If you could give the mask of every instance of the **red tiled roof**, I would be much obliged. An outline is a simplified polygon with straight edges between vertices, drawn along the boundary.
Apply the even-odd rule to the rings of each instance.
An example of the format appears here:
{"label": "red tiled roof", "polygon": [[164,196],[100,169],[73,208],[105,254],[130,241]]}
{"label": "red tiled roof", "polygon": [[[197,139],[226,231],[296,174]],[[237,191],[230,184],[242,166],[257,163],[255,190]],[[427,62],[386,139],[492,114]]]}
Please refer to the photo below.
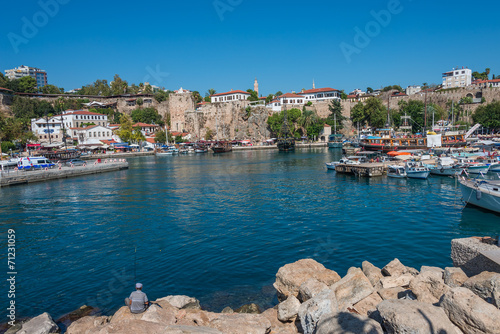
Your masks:
{"label": "red tiled roof", "polygon": [[118,143],[113,139],[111,140],[99,140],[104,144],[105,144],[109,145],[114,143]]}
{"label": "red tiled roof", "polygon": [[159,125],[149,124],[139,122],[135,124],[134,123],[133,127],[159,127]]}
{"label": "red tiled roof", "polygon": [[356,98],[356,95],[347,95],[347,98]]}
{"label": "red tiled roof", "polygon": [[150,138],[146,138],[146,141],[150,143],[154,143],[153,144],[155,143],[155,138],[149,137]]}
{"label": "red tiled roof", "polygon": [[[107,115],[92,112],[85,110],[77,110],[79,111],[74,111],[67,113],[64,115],[62,116],[69,115],[92,115],[101,116],[105,116]],[[70,111],[72,110],[67,110]]]}
{"label": "red tiled roof", "polygon": [[8,89],[1,87],[0,86],[0,90],[3,90],[13,92],[13,90]]}
{"label": "red tiled roof", "polygon": [[299,94],[307,94],[323,92],[338,91],[337,89],[332,89],[334,88],[325,87],[327,88],[321,88],[305,90],[305,91],[298,93]]}
{"label": "red tiled roof", "polygon": [[273,100],[269,103],[280,103],[280,100],[274,99],[276,100]]}
{"label": "red tiled roof", "polygon": [[282,95],[278,98],[304,98],[303,96],[291,93],[287,93]]}
{"label": "red tiled roof", "polygon": [[326,124],[324,124],[324,127],[332,127],[330,125]]}
{"label": "red tiled roof", "polygon": [[407,96],[407,94],[400,92],[395,92],[390,96],[394,97],[401,96]]}
{"label": "red tiled roof", "polygon": [[261,97],[258,99],[263,100],[264,100],[268,97]]}
{"label": "red tiled roof", "polygon": [[219,96],[233,94],[245,94],[250,95],[250,93],[240,90],[233,90],[233,91],[222,93],[220,93],[212,95],[213,96]]}

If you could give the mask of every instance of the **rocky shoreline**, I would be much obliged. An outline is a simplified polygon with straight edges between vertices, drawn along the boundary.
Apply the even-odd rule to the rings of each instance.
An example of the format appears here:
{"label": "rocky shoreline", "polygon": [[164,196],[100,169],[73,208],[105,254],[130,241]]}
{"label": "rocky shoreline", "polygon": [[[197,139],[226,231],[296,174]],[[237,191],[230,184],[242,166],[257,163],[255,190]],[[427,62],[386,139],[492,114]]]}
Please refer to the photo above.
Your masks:
{"label": "rocky shoreline", "polygon": [[[185,296],[169,296],[159,299],[142,314],[133,314],[124,306],[111,316],[86,315],[71,323],[67,329],[68,334],[146,333],[151,334],[196,334],[200,333],[219,334],[287,334],[304,333],[309,334],[354,333],[500,333],[500,273],[485,271],[469,277],[460,267],[449,267],[443,268],[423,266],[418,270],[404,265],[396,258],[381,269],[365,260],[360,267],[351,267],[344,278],[312,259],[303,259],[279,268],[274,285],[280,304],[262,312],[254,305],[247,305],[235,311],[227,307],[220,313],[209,312],[201,309],[197,299]],[[17,329],[12,328],[6,333],[37,334],[56,333],[60,330],[47,312],[30,320]]]}

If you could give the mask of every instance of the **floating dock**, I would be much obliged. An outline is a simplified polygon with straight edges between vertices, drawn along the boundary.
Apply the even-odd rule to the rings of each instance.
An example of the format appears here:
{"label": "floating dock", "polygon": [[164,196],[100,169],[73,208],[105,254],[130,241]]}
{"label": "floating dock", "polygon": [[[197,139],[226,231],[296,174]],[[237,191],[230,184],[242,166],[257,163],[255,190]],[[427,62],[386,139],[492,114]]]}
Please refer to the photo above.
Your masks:
{"label": "floating dock", "polygon": [[65,167],[58,168],[57,166],[54,168],[46,170],[36,170],[32,171],[16,170],[0,171],[0,187],[41,182],[52,180],[95,174],[121,170],[128,169],[129,164],[125,161],[118,161],[116,162],[112,162],[93,164],[89,164],[85,166]]}

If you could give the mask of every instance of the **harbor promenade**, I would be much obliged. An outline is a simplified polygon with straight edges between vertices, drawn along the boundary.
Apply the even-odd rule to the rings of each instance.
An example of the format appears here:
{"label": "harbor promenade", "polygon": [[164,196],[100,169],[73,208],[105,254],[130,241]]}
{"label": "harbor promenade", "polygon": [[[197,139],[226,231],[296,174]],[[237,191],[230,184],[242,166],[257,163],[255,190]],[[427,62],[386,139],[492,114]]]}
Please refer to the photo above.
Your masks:
{"label": "harbor promenade", "polygon": [[128,168],[128,162],[124,161],[116,161],[107,163],[89,164],[85,166],[66,167],[56,168],[45,170],[26,171],[22,170],[8,170],[0,172],[0,187],[4,187],[14,185],[26,184],[51,180],[67,178],[115,171],[126,169]]}

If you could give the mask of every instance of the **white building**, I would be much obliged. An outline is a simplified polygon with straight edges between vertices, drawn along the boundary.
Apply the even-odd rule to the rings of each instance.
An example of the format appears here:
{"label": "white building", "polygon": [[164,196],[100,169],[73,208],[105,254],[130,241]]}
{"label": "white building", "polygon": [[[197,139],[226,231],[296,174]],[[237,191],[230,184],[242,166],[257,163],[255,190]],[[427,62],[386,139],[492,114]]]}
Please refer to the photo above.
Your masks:
{"label": "white building", "polygon": [[292,93],[287,93],[282,95],[277,98],[280,102],[281,105],[286,104],[305,104],[305,96]]}
{"label": "white building", "polygon": [[500,87],[500,79],[493,79],[491,80],[476,80],[472,82],[472,86],[480,87],[484,88],[493,87]]}
{"label": "white building", "polygon": [[35,79],[37,83],[37,89],[47,85],[47,73],[43,70],[36,68],[22,65],[13,69],[5,70],[6,76],[11,80],[15,80],[19,79],[23,77],[29,76]]}
{"label": "white building", "polygon": [[74,140],[77,140],[79,145],[102,144],[100,140],[110,140],[114,139],[113,136],[113,130],[105,126],[92,125],[94,126],[89,126],[81,128],[70,128],[69,132],[71,136]]}
{"label": "white building", "polygon": [[240,100],[240,101],[247,100],[251,95],[250,93],[240,90],[233,90],[229,92],[215,94],[211,96],[211,101],[212,103],[217,102],[228,102]]}
{"label": "white building", "polygon": [[159,125],[149,124],[139,122],[139,123],[134,124],[133,127],[134,129],[139,128],[141,129],[141,133],[145,136],[150,136],[152,135],[160,129],[160,127]]}
{"label": "white building", "polygon": [[301,92],[297,94],[300,95],[305,99],[306,103],[309,101],[320,101],[337,99],[340,100],[341,98],[341,93],[339,90],[327,87],[326,88],[322,88],[306,90],[301,91]]}
{"label": "white building", "polygon": [[453,69],[452,71],[446,72],[442,74],[442,85],[443,89],[449,88],[462,87],[470,86],[472,81],[472,70],[467,68],[462,68],[460,69]]}
{"label": "white building", "polygon": [[280,100],[277,99],[270,101],[271,102],[266,105],[266,108],[271,109],[272,109],[273,112],[280,112],[281,110],[281,104]]}
{"label": "white building", "polygon": [[76,110],[78,111],[71,110],[67,110],[62,113],[62,115],[57,115],[53,117],[58,118],[62,118],[64,122],[64,128],[80,127],[84,127],[86,124],[93,123],[93,125],[106,126],[109,124],[107,115],[86,111],[88,110]]}
{"label": "white building", "polygon": [[52,117],[47,118],[31,119],[31,130],[38,138],[40,142],[63,142],[62,129],[62,122],[60,118]]}
{"label": "white building", "polygon": [[408,86],[405,90],[406,94],[409,95],[413,95],[419,93],[421,90],[421,86],[417,85],[411,85],[413,86]]}

